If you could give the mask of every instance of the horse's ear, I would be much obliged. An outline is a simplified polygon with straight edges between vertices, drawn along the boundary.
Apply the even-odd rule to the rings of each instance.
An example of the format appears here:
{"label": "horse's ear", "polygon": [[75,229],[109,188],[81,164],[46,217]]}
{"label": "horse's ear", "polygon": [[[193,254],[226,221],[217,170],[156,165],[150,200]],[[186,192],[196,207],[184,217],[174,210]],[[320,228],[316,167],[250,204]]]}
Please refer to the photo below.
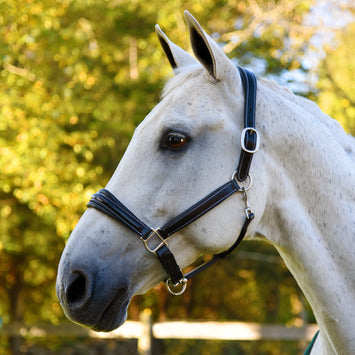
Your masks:
{"label": "horse's ear", "polygon": [[168,59],[173,70],[178,69],[176,68],[187,66],[192,64],[196,64],[196,60],[189,54],[171,41],[165,34],[157,24],[155,30],[158,37],[160,43]]}
{"label": "horse's ear", "polygon": [[184,13],[188,24],[192,48],[195,55],[198,60],[205,68],[215,80],[221,80],[228,78],[228,74],[233,70],[235,71],[235,67],[215,41],[204,31],[196,19],[186,10]]}

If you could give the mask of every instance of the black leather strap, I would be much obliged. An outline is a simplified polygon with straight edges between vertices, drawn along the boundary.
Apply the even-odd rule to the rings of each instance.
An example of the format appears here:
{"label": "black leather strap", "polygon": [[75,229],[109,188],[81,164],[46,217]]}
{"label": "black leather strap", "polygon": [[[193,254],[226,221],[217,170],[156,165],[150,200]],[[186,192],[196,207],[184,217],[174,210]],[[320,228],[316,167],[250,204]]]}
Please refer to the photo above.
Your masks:
{"label": "black leather strap", "polygon": [[166,245],[164,245],[158,249],[156,253],[157,256],[160,262],[167,273],[173,285],[180,283],[178,282],[184,279],[184,276],[181,270],[176,261],[174,256]]}
{"label": "black leather strap", "polygon": [[227,250],[223,252],[213,255],[212,259],[205,263],[194,269],[190,272],[185,275],[185,277],[187,280],[195,276],[199,273],[203,271],[217,262],[225,258],[225,257],[233,252],[241,242],[245,236],[247,231],[247,229],[250,223],[254,218],[254,214],[252,214],[247,218],[246,218],[240,233],[237,239],[233,245]]}
{"label": "black leather strap", "polygon": [[[238,68],[241,78],[244,91],[245,104],[244,107],[244,128],[255,128],[255,119],[256,101],[257,83],[256,78],[254,74],[248,70],[240,67]],[[239,182],[245,181],[248,176],[251,163],[253,157],[253,153],[249,153],[242,148],[237,169],[236,177]],[[257,144],[257,134],[251,130],[246,130],[244,141],[244,145],[247,150],[252,151],[256,148]]]}
{"label": "black leather strap", "polygon": [[166,239],[176,232],[185,227],[209,211],[222,202],[236,191],[241,191],[239,186],[234,179],[221,186],[186,210],[170,221],[165,224],[160,230],[161,235]]}
{"label": "black leather strap", "polygon": [[100,189],[97,193],[93,194],[93,195],[87,205],[87,207],[92,207],[104,213],[120,223],[123,224],[136,234],[143,238],[149,235],[152,229],[145,224],[137,217],[125,206],[109,191],[105,189]]}

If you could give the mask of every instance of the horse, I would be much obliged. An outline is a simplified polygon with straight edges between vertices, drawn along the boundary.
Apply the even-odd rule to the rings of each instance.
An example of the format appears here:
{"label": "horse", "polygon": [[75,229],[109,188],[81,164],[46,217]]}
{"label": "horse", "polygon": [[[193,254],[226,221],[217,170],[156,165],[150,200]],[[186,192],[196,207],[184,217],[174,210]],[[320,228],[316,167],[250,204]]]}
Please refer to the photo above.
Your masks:
{"label": "horse", "polygon": [[[124,155],[105,189],[93,196],[65,246],[58,268],[56,291],[65,315],[73,321],[98,331],[111,331],[126,321],[128,303],[135,294],[143,294],[166,278],[168,289],[176,295],[184,291],[189,276],[180,271],[204,254],[214,254],[217,261],[232,251],[245,235],[250,239],[259,238],[271,243],[278,251],[311,305],[320,330],[312,349],[312,354],[355,354],[355,265],[354,261],[355,201],[355,139],[346,133],[337,122],[322,112],[315,103],[299,96],[273,82],[263,79],[256,80],[252,73],[237,68],[191,14],[185,11],[194,57],[175,44],[156,25],[156,34],[175,74],[164,86],[161,100],[136,129]],[[209,265],[202,265],[196,272],[204,271]]]}

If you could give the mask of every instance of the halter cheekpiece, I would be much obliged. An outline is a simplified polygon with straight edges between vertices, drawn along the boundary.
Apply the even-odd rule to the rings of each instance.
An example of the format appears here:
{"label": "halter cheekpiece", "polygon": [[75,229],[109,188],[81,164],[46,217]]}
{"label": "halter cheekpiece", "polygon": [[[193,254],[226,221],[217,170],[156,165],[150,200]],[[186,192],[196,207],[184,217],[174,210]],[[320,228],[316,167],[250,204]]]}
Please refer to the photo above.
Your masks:
{"label": "halter cheekpiece", "polygon": [[[93,195],[87,205],[104,213],[125,226],[138,235],[147,250],[158,258],[168,275],[166,282],[169,292],[175,295],[182,294],[186,288],[187,280],[230,254],[240,243],[246,234],[249,225],[254,216],[248,204],[247,193],[252,184],[252,180],[249,171],[253,155],[259,149],[259,136],[255,126],[255,117],[257,82],[254,74],[246,69],[238,67],[242,82],[245,100],[244,113],[244,128],[241,135],[241,151],[238,166],[230,181],[221,186],[158,229],[154,229],[148,226],[137,217],[107,189],[102,189]],[[168,247],[167,239],[172,235],[194,221],[225,200],[225,199],[236,192],[242,192],[245,204],[245,220],[237,240],[228,250],[214,255],[212,259],[184,275],[177,263],[174,256]],[[238,182],[247,182],[247,187],[240,187]]]}

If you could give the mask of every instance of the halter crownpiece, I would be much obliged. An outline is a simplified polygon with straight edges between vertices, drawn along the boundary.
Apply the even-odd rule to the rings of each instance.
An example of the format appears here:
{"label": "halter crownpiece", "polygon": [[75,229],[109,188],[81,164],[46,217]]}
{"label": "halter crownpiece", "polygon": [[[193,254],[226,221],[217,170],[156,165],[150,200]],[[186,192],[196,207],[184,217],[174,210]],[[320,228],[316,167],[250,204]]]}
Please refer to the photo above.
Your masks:
{"label": "halter crownpiece", "polygon": [[[230,181],[221,186],[158,229],[154,229],[148,226],[137,217],[107,189],[102,189],[93,195],[87,205],[102,212],[128,228],[140,237],[146,249],[157,257],[168,275],[166,282],[169,292],[175,295],[182,294],[186,288],[187,280],[194,276],[228,255],[238,246],[247,233],[247,229],[254,216],[248,204],[247,193],[252,184],[252,180],[249,174],[250,165],[254,154],[259,149],[259,136],[255,126],[255,117],[257,82],[254,74],[246,69],[238,67],[242,81],[245,99],[244,116],[244,127],[241,137],[241,151],[238,166]],[[177,263],[174,256],[168,247],[167,238],[196,220],[236,192],[242,192],[245,205],[245,220],[237,240],[228,250],[214,255],[212,259],[184,275]],[[247,187],[240,187],[238,182],[243,182],[249,178]]]}

